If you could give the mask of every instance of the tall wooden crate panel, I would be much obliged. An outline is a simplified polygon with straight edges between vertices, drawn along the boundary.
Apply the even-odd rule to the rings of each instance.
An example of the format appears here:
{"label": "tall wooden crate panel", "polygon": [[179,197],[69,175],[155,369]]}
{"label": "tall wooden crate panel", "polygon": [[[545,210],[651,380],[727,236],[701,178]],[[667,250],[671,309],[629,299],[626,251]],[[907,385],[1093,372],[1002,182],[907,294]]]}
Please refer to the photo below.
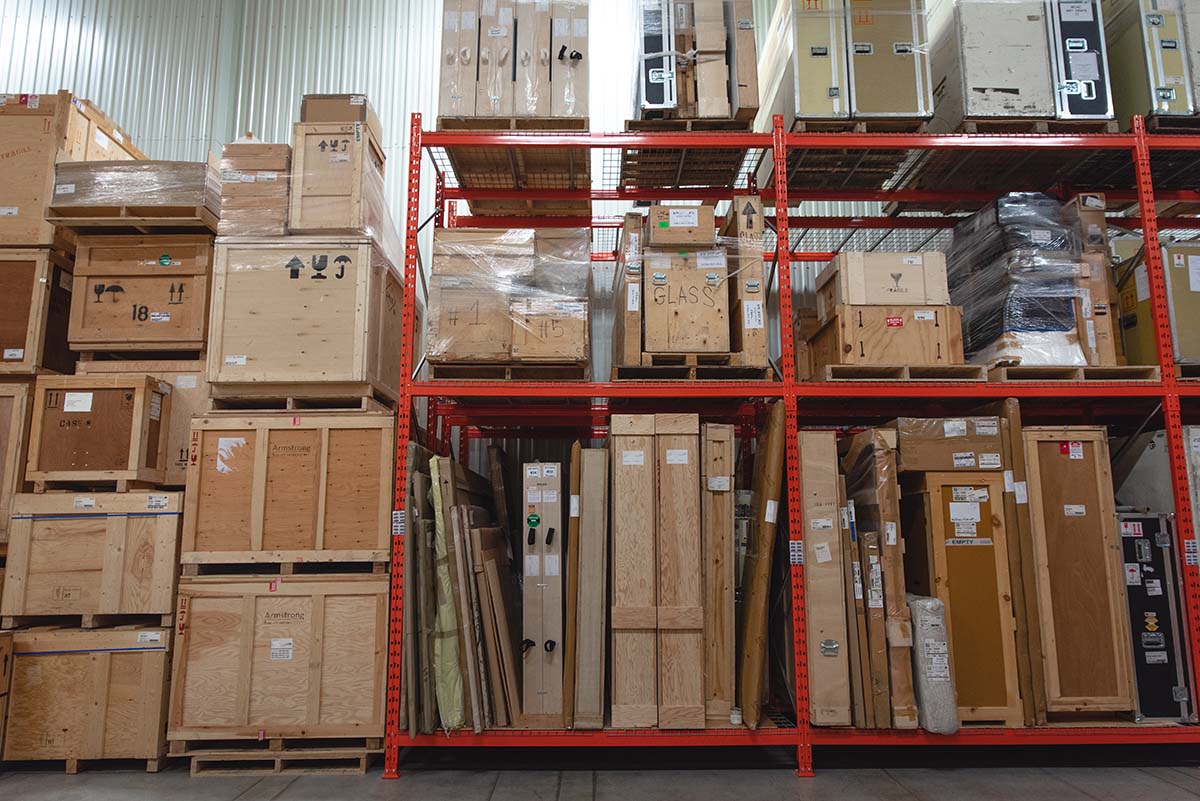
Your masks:
{"label": "tall wooden crate panel", "polygon": [[704,672],[704,625],[701,528],[699,519],[700,499],[699,418],[695,414],[658,414],[654,416],[659,494],[657,508],[658,642],[658,724],[660,728],[703,728],[706,720],[703,680]]}
{"label": "tall wooden crate panel", "polygon": [[524,468],[523,493],[527,527],[531,536],[524,541],[523,600],[523,638],[535,644],[523,650],[522,667],[523,686],[522,717],[525,725],[536,728],[561,728],[563,724],[563,536],[562,479],[560,465],[556,463],[525,463]]}
{"label": "tall wooden crate panel", "polygon": [[14,497],[27,489],[25,474],[30,425],[32,389],[29,385],[22,383],[0,384],[0,543],[7,543],[11,504]]}
{"label": "tall wooden crate panel", "polygon": [[48,372],[71,373],[76,359],[67,346],[67,336],[72,294],[71,262],[59,252],[51,249],[0,249],[0,375],[31,375]]}
{"label": "tall wooden crate panel", "polygon": [[574,717],[573,726],[578,729],[602,729],[605,717],[605,689],[608,553],[609,453],[603,449],[582,449],[581,455],[580,491],[578,501],[571,499],[572,514],[578,506],[579,524],[578,600],[575,634],[577,642]]}
{"label": "tall wooden crate panel", "polygon": [[135,492],[122,493],[77,494],[67,493],[25,494],[14,497],[5,586],[0,608],[6,624],[15,616],[170,615],[173,610],[183,493]]}
{"label": "tall wooden crate panel", "polygon": [[805,551],[805,605],[810,693],[809,714],[814,725],[847,726],[852,724],[844,577],[839,527],[837,444],[834,432],[801,431],[799,435],[800,471],[803,505],[800,515]]}
{"label": "tall wooden crate panel", "polygon": [[170,740],[255,739],[278,737],[378,737],[383,736],[389,582],[386,576],[344,575],[317,575],[302,577],[205,577],[180,580],[168,734]]}
{"label": "tall wooden crate panel", "polygon": [[33,481],[133,481],[160,484],[164,481],[172,390],[170,385],[145,375],[120,375],[116,376],[86,376],[40,377],[36,383],[26,479]]}
{"label": "tall wooden crate panel", "polygon": [[729,248],[729,268],[730,349],[738,355],[738,364],[749,367],[765,367],[769,364],[768,341],[766,321],[766,289],[763,253],[764,218],[762,201],[759,197],[746,195],[733,197],[731,210],[721,231],[722,240]]}
{"label": "tall wooden crate panel", "polygon": [[88,236],[77,240],[69,335],[72,350],[134,351],[199,351],[205,348],[213,241],[211,236]]}
{"label": "tall wooden crate panel", "polygon": [[313,234],[374,234],[382,239],[385,227],[391,225],[384,196],[384,152],[370,126],[361,122],[346,123],[318,122],[294,124],[293,139],[289,231]]}
{"label": "tall wooden crate panel", "polygon": [[727,725],[736,700],[735,559],[735,473],[736,459],[734,429],[730,424],[703,424],[701,439],[701,516],[704,635],[704,692],[707,722],[711,725]]}
{"label": "tall wooden crate panel", "polygon": [[399,354],[402,335],[402,279],[376,246],[366,239],[287,237],[256,242],[217,244],[214,268],[212,314],[209,328],[208,375],[215,397],[237,397],[241,394],[270,392],[303,385],[306,392],[330,394],[378,394],[394,400],[399,391]]}
{"label": "tall wooden crate panel", "polygon": [[657,576],[655,548],[657,484],[655,454],[655,419],[653,415],[612,415],[610,425],[610,447],[612,463],[612,496],[611,721],[615,728],[643,728],[656,726],[658,719],[657,646]]}
{"label": "tall wooden crate panel", "polygon": [[1036,596],[1040,621],[1049,713],[1125,712],[1134,709],[1131,659],[1122,556],[1116,520],[1106,428],[1101,427],[1023,427],[1023,432],[1032,523],[1031,535],[1036,576]]}
{"label": "tall wooden crate panel", "polygon": [[385,561],[390,553],[392,496],[395,446],[394,416],[386,413],[360,412],[305,414],[287,413],[217,413],[192,420],[181,559],[182,563],[326,561]]}
{"label": "tall wooden crate panel", "polygon": [[13,632],[13,666],[3,759],[11,760],[159,759],[165,752],[168,660],[172,631],[168,628],[125,627],[118,629],[79,630],[38,628]]}

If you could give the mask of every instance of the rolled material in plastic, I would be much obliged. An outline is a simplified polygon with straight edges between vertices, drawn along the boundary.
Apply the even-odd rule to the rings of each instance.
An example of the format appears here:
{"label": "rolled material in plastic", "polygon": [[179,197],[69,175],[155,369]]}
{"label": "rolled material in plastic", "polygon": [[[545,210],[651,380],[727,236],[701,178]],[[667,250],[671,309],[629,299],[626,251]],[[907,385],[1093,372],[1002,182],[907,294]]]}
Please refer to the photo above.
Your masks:
{"label": "rolled material in plastic", "polygon": [[94,161],[90,162],[64,162],[57,165],[52,206],[73,208],[99,206],[175,207],[204,206],[217,214],[220,209],[220,180],[212,165],[203,162],[163,161]]}
{"label": "rolled material in plastic", "polygon": [[950,660],[944,605],[941,600],[910,594],[906,596],[912,620],[913,640],[913,673],[920,728],[934,734],[953,734],[959,730],[957,700]]}

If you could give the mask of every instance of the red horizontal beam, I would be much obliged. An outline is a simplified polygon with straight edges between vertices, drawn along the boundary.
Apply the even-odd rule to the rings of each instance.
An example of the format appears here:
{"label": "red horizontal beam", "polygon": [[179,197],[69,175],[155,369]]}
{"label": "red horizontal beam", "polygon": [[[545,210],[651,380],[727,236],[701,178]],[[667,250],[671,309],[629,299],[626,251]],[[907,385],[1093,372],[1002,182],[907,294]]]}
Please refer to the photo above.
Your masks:
{"label": "red horizontal beam", "polygon": [[578,133],[554,132],[441,131],[422,133],[422,145],[426,147],[468,147],[527,148],[536,147],[610,149],[683,148],[690,149],[730,149],[771,148],[773,136],[769,133],[730,132]]}
{"label": "red horizontal beam", "polygon": [[1131,134],[901,134],[841,132],[837,133],[794,133],[786,135],[786,146],[797,149],[897,150],[902,149],[1089,149],[1110,150],[1115,149],[1134,150],[1135,137]]}
{"label": "red horizontal beam", "polygon": [[495,730],[477,734],[469,730],[460,730],[410,737],[401,733],[400,746],[516,747],[594,747],[598,746],[621,747],[658,746],[663,747],[712,746],[754,746],[795,745],[798,732],[792,728],[761,728],[757,730],[741,729],[713,729],[694,731],[679,731],[648,729],[626,730],[571,730],[557,731]]}
{"label": "red horizontal beam", "polygon": [[798,403],[803,404],[805,397],[822,398],[911,398],[916,399],[959,398],[1068,398],[1157,397],[1164,393],[1164,385],[1159,382],[1060,381],[991,383],[987,382],[914,382],[896,383],[856,381],[852,382],[806,382],[796,384]]}
{"label": "red horizontal beam", "polygon": [[1192,726],[1155,727],[1143,726],[1111,726],[1014,729],[1004,728],[965,728],[952,735],[937,735],[918,730],[876,730],[815,728],[811,730],[812,741],[817,745],[883,746],[978,745],[1092,744],[1097,745],[1176,743],[1200,743],[1200,727]]}
{"label": "red horizontal beam", "polygon": [[[412,395],[420,397],[475,398],[491,397],[526,398],[722,398],[778,397],[783,395],[782,383],[759,381],[643,381],[607,382],[453,381],[414,381],[412,385]],[[537,407],[532,405],[531,412],[536,413]]]}

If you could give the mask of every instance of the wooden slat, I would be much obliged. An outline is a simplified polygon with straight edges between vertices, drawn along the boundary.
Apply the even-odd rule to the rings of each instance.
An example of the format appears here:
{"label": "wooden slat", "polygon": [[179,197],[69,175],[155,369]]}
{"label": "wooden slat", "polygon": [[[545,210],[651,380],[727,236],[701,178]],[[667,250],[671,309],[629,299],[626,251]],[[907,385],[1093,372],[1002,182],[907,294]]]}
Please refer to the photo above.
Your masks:
{"label": "wooden slat", "polygon": [[735,687],[736,671],[734,517],[735,446],[733,425],[705,424],[702,429],[701,452],[701,503],[703,596],[704,600],[704,668],[706,717],[709,724],[728,724],[732,707],[736,704]]}
{"label": "wooden slat", "polygon": [[578,595],[575,632],[577,639],[575,674],[574,727],[578,729],[599,729],[603,727],[605,710],[606,610],[608,536],[608,451],[601,449],[584,449],[582,453],[579,500],[578,561]]}
{"label": "wooden slat", "polygon": [[582,445],[576,440],[571,447],[569,469],[569,505],[567,521],[567,545],[566,570],[564,653],[563,666],[563,709],[564,727],[568,729],[574,728],[577,653],[578,641],[577,620],[578,610],[579,530],[580,526],[579,505],[582,465]]}

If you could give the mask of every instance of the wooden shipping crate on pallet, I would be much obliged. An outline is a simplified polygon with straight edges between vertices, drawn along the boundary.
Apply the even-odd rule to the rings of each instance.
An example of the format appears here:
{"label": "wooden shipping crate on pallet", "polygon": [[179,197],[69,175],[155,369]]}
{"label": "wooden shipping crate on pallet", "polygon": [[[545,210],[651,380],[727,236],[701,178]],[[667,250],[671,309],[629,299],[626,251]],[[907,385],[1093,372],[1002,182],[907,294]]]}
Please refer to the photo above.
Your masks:
{"label": "wooden shipping crate on pallet", "polygon": [[825,365],[849,364],[862,365],[958,365],[964,362],[960,306],[840,306],[808,341],[813,369],[818,374]]}
{"label": "wooden shipping crate on pallet", "polygon": [[387,643],[389,578],[327,575],[302,577],[186,578],[180,581],[168,735],[171,740],[368,737],[383,736]]}
{"label": "wooden shipping crate on pallet", "polygon": [[203,351],[206,341],[213,240],[210,236],[167,236],[84,236],[77,240],[69,335],[72,351]]}
{"label": "wooden shipping crate on pallet", "polygon": [[0,376],[31,375],[49,372],[72,373],[76,357],[67,347],[67,334],[72,295],[72,262],[63,252],[52,249],[0,249]]}
{"label": "wooden shipping crate on pallet", "polygon": [[0,134],[8,151],[4,160],[5,190],[4,199],[0,204],[0,246],[48,246],[54,244],[57,237],[55,227],[44,220],[45,210],[53,197],[56,161],[130,160],[146,158],[132,143],[130,137],[87,100],[76,98],[68,90],[48,95],[2,95],[0,105]]}
{"label": "wooden shipping crate on pallet", "polygon": [[365,238],[279,237],[248,243],[217,244],[208,355],[208,378],[215,398],[244,398],[290,396],[320,397],[379,396],[394,400],[399,391],[399,355],[402,336],[402,279],[378,248]]}
{"label": "wooden shipping crate on pallet", "polygon": [[727,286],[728,269],[725,251],[719,249],[699,252],[647,251],[644,258],[643,350],[654,353],[677,352],[728,352],[730,348],[729,301]]}
{"label": "wooden shipping crate on pallet", "polygon": [[28,444],[30,431],[32,387],[24,383],[0,383],[0,545],[8,541],[8,530],[12,498],[28,489],[25,477]]}
{"label": "wooden shipping crate on pallet", "polygon": [[84,376],[40,377],[36,382],[26,478],[31,481],[108,482],[128,481],[160,484],[164,481],[167,456],[167,435],[171,411],[172,387],[147,375],[119,375],[115,376]]}
{"label": "wooden shipping crate on pallet", "polygon": [[49,616],[130,615],[170,615],[173,610],[183,496],[179,493],[131,492],[116,494],[81,494],[59,493],[18,495],[13,500],[6,580],[0,608],[6,628],[17,618]]}
{"label": "wooden shipping crate on pallet", "polygon": [[228,412],[195,418],[192,422],[181,562],[185,564],[323,561],[386,561],[390,555],[392,496],[395,451],[394,414],[357,412],[315,414],[283,413],[243,414]]}
{"label": "wooden shipping crate on pallet", "polygon": [[289,231],[316,234],[362,234],[370,231],[381,234],[385,225],[390,225],[384,198],[384,176],[385,155],[371,127],[360,122],[346,123],[316,122],[293,125],[293,139]]}
{"label": "wooden shipping crate on pallet", "polygon": [[13,633],[13,663],[9,710],[3,756],[5,760],[65,760],[71,774],[83,760],[131,759],[147,760],[147,771],[156,772],[165,750],[164,736],[167,707],[167,675],[171,628],[124,627],[116,629],[86,631],[41,627]]}

